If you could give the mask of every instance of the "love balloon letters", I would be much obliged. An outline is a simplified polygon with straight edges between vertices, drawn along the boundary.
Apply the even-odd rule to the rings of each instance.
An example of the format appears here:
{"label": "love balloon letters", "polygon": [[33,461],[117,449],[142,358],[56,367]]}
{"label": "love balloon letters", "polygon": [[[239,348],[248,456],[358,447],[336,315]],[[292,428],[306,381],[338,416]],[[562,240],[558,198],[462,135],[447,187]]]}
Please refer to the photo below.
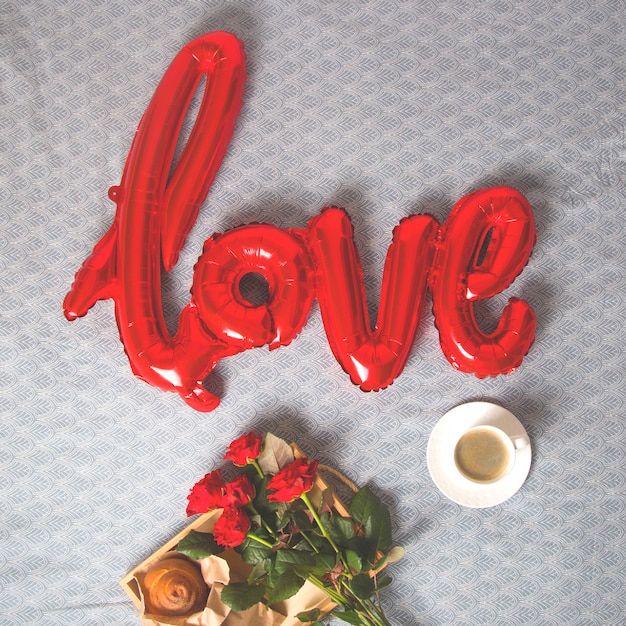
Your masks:
{"label": "love balloon letters", "polygon": [[[367,310],[362,268],[354,242],[351,221],[342,208],[326,207],[303,228],[283,229],[267,224],[244,225],[209,238],[194,269],[190,303],[182,310],[175,337],[166,329],[161,300],[161,270],[172,270],[225,154],[241,105],[245,78],[245,55],[242,44],[232,33],[216,32],[201,36],[183,48],[166,71],[138,126],[119,185],[108,191],[117,208],[113,224],[83,264],[64,302],[64,314],[69,321],[85,315],[97,300],[113,298],[119,333],[134,374],[150,384],[179,394],[190,407],[204,412],[215,409],[220,402],[202,383],[222,358],[267,344],[270,350],[289,344],[305,324],[313,302],[317,298],[331,350],[354,384],[366,391],[384,389],[402,372],[415,340],[427,290],[431,290],[434,317],[444,355],[457,370],[483,377],[510,373],[520,365],[535,339],[536,316],[527,302],[511,297],[494,332],[487,334],[480,329],[474,316],[474,303],[500,293],[510,285],[527,263],[537,236],[530,204],[518,191],[508,187],[483,188],[460,199],[443,225],[430,215],[411,215],[396,225],[384,266],[378,318],[372,329]],[[178,138],[193,95],[203,76],[207,82],[195,123],[174,170],[170,172]],[[240,282],[252,272],[267,281],[268,295],[263,303],[252,304],[241,295]]]}

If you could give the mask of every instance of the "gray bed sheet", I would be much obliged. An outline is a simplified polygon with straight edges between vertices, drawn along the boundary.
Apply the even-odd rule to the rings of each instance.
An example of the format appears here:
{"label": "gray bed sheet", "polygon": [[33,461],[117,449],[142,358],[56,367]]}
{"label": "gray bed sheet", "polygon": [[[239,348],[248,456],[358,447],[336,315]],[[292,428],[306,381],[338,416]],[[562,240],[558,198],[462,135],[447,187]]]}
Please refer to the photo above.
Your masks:
{"label": "gray bed sheet", "polygon": [[[369,484],[391,508],[395,541],[406,548],[406,558],[388,568],[395,581],[382,598],[395,625],[617,625],[626,623],[626,479],[625,398],[626,10],[621,0],[381,1],[5,0],[0,6],[0,622],[5,626],[137,625],[137,614],[117,581],[187,524],[186,496],[193,483],[220,462],[225,445],[250,429],[275,432],[361,484]],[[232,31],[246,43],[248,76],[242,108],[227,155],[175,269],[164,278],[163,305],[171,330],[188,299],[193,267],[208,236],[251,222],[267,222],[283,228],[303,228],[326,204],[344,207],[353,222],[372,318],[378,310],[383,264],[394,226],[408,215],[428,212],[444,223],[457,199],[478,188],[506,184],[523,192],[533,207],[539,239],[527,267],[505,293],[479,308],[483,324],[493,324],[510,294],[527,299],[537,314],[537,339],[517,372],[484,380],[456,371],[444,358],[428,301],[408,364],[391,387],[367,394],[352,384],[329,349],[317,303],[293,344],[274,351],[256,349],[222,360],[206,384],[222,400],[215,412],[201,413],[133,376],[119,338],[112,301],[99,302],[86,317],[70,324],[62,315],[62,301],[79,267],[114,219],[107,189],[118,182],[137,124],[167,66],[188,40],[214,30]],[[514,412],[530,434],[534,454],[528,479],[511,500],[478,510],[453,503],[436,488],[425,461],[428,439],[439,419],[452,407],[471,400],[489,400]]]}

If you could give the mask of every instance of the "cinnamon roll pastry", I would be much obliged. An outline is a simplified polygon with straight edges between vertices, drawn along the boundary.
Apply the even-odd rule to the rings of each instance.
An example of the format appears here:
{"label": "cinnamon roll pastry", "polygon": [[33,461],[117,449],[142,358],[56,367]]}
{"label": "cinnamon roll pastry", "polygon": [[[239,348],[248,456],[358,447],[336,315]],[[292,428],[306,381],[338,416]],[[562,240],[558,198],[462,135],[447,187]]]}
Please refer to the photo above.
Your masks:
{"label": "cinnamon roll pastry", "polygon": [[209,592],[208,587],[202,576],[200,568],[197,564],[185,558],[175,557],[170,557],[160,561],[146,573],[143,581],[145,608],[147,613],[171,617],[178,616],[188,616],[205,608]]}

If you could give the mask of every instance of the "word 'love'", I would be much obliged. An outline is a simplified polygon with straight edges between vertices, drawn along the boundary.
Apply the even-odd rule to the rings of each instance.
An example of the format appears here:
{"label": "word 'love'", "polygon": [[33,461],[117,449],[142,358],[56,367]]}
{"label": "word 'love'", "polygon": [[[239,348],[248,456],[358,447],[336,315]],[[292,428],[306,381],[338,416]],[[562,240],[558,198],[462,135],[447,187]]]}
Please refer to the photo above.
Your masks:
{"label": "word 'love'", "polygon": [[[84,262],[64,302],[64,313],[69,321],[85,315],[97,300],[112,298],[121,339],[134,373],[150,384],[177,393],[194,409],[211,412],[220,402],[202,383],[221,359],[264,344],[271,350],[290,343],[306,323],[313,301],[317,299],[331,350],[352,381],[366,391],[384,389],[403,371],[415,340],[427,290],[432,291],[433,311],[443,353],[456,369],[483,377],[509,373],[518,367],[535,339],[536,316],[527,302],[511,297],[494,332],[486,334],[479,328],[474,315],[474,302],[495,296],[509,286],[526,265],[537,237],[531,207],[523,195],[508,186],[482,189],[460,199],[443,225],[430,215],[409,215],[396,226],[384,266],[378,316],[373,329],[368,316],[362,268],[354,242],[351,222],[344,210],[328,206],[304,228],[283,229],[267,224],[249,224],[209,237],[194,269],[190,303],[183,308],[175,336],[166,328],[161,301],[161,271],[172,269],[224,157],[241,106],[245,76],[245,56],[242,43],[230,33],[216,32],[199,37],[181,50],[165,73],[139,125],[128,156],[120,185],[111,188],[109,195],[118,207],[113,224]],[[195,124],[171,175],[170,171],[179,134],[194,91],[203,76],[207,82]],[[241,294],[241,282],[251,274],[258,274],[266,281],[268,297],[261,303],[251,303]]]}

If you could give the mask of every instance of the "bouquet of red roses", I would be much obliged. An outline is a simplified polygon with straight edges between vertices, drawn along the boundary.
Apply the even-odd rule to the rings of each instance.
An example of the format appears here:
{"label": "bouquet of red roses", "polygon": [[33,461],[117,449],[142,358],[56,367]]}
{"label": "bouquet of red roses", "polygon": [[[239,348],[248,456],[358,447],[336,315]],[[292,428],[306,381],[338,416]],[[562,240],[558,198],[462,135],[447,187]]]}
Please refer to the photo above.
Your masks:
{"label": "bouquet of red roses", "polygon": [[[187,515],[203,514],[214,509],[222,509],[211,533],[192,532],[178,544],[177,550],[193,559],[200,559],[233,548],[252,569],[246,581],[230,583],[223,588],[220,599],[235,612],[242,612],[259,603],[273,605],[294,596],[307,581],[324,591],[336,607],[327,615],[334,615],[347,623],[365,626],[390,626],[380,604],[379,591],[391,582],[391,577],[380,574],[383,566],[403,556],[402,548],[392,546],[390,514],[380,499],[367,487],[357,489],[344,516],[333,507],[334,497],[331,490],[320,491],[316,486],[318,462],[294,457],[294,449],[284,441],[270,434],[264,436],[251,432],[232,441],[224,458],[234,463],[241,472],[232,480],[225,483],[219,470],[212,471],[194,485],[188,497]],[[297,614],[299,620],[321,626],[319,609]]]}

